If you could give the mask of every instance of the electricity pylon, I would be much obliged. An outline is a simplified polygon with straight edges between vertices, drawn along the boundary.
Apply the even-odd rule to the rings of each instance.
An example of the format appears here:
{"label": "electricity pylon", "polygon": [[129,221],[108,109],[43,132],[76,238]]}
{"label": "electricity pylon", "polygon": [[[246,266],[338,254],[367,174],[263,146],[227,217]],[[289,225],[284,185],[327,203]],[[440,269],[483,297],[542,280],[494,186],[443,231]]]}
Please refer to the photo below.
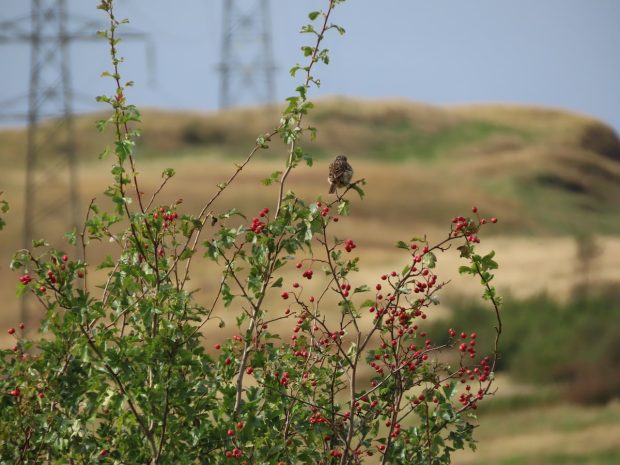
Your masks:
{"label": "electricity pylon", "polygon": [[[33,240],[44,236],[42,229],[57,231],[69,231],[78,225],[79,205],[75,128],[73,122],[73,108],[74,94],[71,77],[70,46],[73,42],[101,40],[95,32],[103,27],[100,22],[83,18],[76,20],[68,15],[66,0],[31,0],[31,15],[0,22],[0,44],[15,42],[26,42],[30,44],[30,72],[27,113],[11,115],[12,119],[25,118],[27,122],[26,173],[22,242],[25,248],[31,248]],[[21,321],[27,321],[27,301],[22,298]],[[126,33],[123,37],[144,37],[139,33]]]}
{"label": "electricity pylon", "polygon": [[220,78],[219,104],[221,108],[231,107],[243,103],[269,103],[275,100],[275,82],[274,77],[275,67],[273,57],[271,32],[269,0],[224,0],[223,9],[223,21],[221,51],[221,61],[219,66]]}

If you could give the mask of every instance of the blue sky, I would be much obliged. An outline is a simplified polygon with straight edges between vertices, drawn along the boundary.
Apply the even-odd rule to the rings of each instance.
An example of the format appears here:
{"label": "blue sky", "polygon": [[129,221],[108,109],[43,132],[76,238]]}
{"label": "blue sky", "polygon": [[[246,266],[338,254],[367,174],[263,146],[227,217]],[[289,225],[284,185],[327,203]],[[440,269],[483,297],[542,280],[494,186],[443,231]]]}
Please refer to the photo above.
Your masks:
{"label": "blue sky", "polygon": [[[325,45],[331,50],[332,63],[316,71],[323,82],[317,95],[343,95],[373,98],[399,98],[437,104],[492,102],[532,104],[564,108],[598,117],[620,130],[620,0],[349,0],[336,9],[334,21],[348,29],[346,36],[329,36]],[[130,17],[132,29],[150,34],[156,57],[154,62],[148,63],[145,43],[127,41],[121,50],[127,61],[123,74],[137,83],[130,98],[140,106],[201,110],[216,110],[218,103],[218,79],[216,68],[220,58],[222,0],[117,0],[120,15]],[[306,13],[325,4],[325,0],[271,0],[271,17],[275,59],[278,66],[276,78],[278,100],[292,94],[295,84],[288,74],[288,69],[303,58],[298,48],[310,38],[296,33],[306,21]],[[77,106],[81,110],[98,108],[90,101],[95,95],[109,91],[110,82],[97,77],[108,66],[106,45],[89,43],[71,46],[74,87],[80,96]],[[27,45],[0,45],[0,102],[28,91],[29,54]],[[96,0],[66,0],[74,15],[104,20],[102,13],[95,9]],[[30,2],[24,0],[3,0],[0,21],[28,13]],[[256,0],[236,0],[251,3]]]}

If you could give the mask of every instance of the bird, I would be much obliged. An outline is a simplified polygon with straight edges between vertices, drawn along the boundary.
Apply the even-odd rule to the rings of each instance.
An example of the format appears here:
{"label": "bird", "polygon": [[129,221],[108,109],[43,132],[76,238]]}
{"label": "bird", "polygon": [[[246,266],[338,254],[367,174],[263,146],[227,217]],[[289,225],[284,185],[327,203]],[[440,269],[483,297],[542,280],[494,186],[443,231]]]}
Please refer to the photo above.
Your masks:
{"label": "bird", "polygon": [[335,193],[337,188],[348,187],[353,175],[353,170],[350,164],[349,164],[345,155],[338,155],[329,167],[328,178],[330,185],[329,193],[331,194]]}

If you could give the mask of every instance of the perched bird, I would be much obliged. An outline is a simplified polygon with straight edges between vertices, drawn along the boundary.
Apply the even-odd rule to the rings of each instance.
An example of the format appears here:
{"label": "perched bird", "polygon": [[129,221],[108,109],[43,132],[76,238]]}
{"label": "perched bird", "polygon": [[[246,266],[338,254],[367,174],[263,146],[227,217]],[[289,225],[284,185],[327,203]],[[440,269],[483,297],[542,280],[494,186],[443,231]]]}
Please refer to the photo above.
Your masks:
{"label": "perched bird", "polygon": [[329,194],[335,193],[337,188],[348,187],[353,175],[353,170],[351,166],[348,162],[346,156],[342,155],[338,155],[329,167],[328,180],[330,184]]}

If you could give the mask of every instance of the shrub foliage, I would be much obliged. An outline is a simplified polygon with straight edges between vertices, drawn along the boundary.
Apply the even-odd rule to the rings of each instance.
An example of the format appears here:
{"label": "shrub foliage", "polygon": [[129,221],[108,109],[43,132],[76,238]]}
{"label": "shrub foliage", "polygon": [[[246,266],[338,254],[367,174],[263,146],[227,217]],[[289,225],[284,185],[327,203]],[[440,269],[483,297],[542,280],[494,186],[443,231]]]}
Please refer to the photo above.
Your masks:
{"label": "shrub foliage", "polygon": [[[112,0],[102,0],[99,6],[109,17],[109,29],[102,33],[109,45],[112,67],[105,75],[115,83],[114,94],[98,98],[112,107],[112,115],[97,124],[114,132],[115,144],[101,155],[114,157],[112,183],[105,193],[113,203],[109,211],[92,201],[82,230],[66,236],[82,253],[78,258],[40,241],[16,253],[11,267],[22,272],[17,292],[34,294],[46,314],[35,342],[14,328],[15,348],[1,351],[0,463],[218,464],[222,463],[291,464],[355,464],[378,459],[382,463],[445,464],[454,450],[473,445],[474,409],[490,392],[501,329],[497,297],[491,282],[496,264],[491,253],[483,257],[475,252],[480,228],[491,221],[478,216],[453,218],[445,238],[434,245],[421,237],[397,244],[403,254],[403,269],[377,276],[376,282],[362,283],[358,275],[361,263],[354,238],[335,238],[328,232],[335,222],[346,220],[353,203],[351,194],[363,196],[363,178],[328,199],[302,199],[289,189],[288,176],[297,165],[313,161],[300,145],[303,135],[316,136],[316,128],[304,126],[305,115],[313,108],[307,94],[320,80],[314,76],[316,65],[330,61],[323,40],[332,32],[345,33],[343,28],[331,22],[332,12],[343,1],[329,0],[324,10],[311,12],[302,32],[313,40],[302,49],[307,64],[293,66],[290,74],[302,77],[275,130],[260,136],[246,158],[195,215],[184,211],[182,201],[160,205],[158,197],[175,171],[165,169],[161,186],[150,195],[143,193],[133,152],[141,114],[125,98],[126,84],[121,77],[118,30],[124,22],[115,18]],[[495,319],[495,338],[487,355],[478,353],[477,336],[446,329],[449,338],[442,344],[433,343],[424,330],[427,308],[435,304],[443,284],[434,272],[437,257],[455,243],[464,261],[461,271],[479,278]],[[276,199],[249,221],[240,210],[218,211],[217,202],[251,161],[278,136],[289,147],[283,169],[268,176],[263,183],[276,186]],[[219,268],[206,304],[199,304],[190,280],[192,261],[212,260]],[[214,334],[222,312],[235,312],[238,333],[207,351],[202,337]],[[96,266],[88,262],[89,251],[103,242],[113,242],[117,252]],[[442,363],[439,355],[450,350],[459,354],[455,367]],[[320,291],[311,296],[302,283],[317,280]],[[284,280],[284,269],[295,269],[299,281]],[[277,335],[270,328],[284,322],[285,332]]]}

